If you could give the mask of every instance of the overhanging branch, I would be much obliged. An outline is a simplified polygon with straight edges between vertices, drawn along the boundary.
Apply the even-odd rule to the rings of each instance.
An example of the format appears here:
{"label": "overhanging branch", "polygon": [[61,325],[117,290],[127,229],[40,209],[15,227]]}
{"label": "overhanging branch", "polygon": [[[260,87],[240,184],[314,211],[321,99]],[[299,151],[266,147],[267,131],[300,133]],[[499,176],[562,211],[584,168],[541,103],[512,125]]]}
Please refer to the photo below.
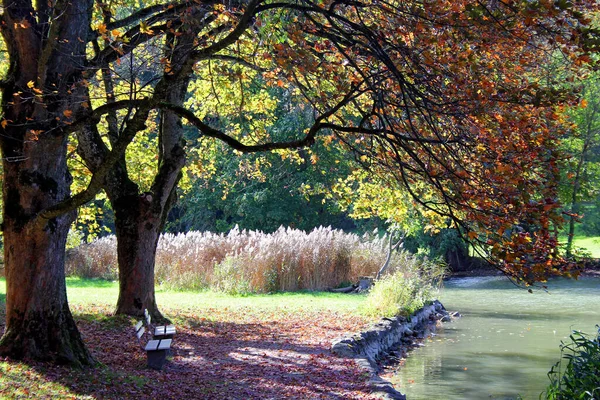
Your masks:
{"label": "overhanging branch", "polygon": [[168,110],[187,120],[190,124],[194,126],[205,136],[214,138],[220,140],[232,148],[239,151],[247,153],[266,151],[280,149],[287,149],[304,147],[312,145],[315,141],[315,136],[322,127],[322,124],[318,121],[315,122],[303,139],[281,142],[270,142],[261,144],[249,145],[244,144],[233,137],[204,123],[191,111],[186,108],[166,103],[160,103],[156,106],[164,110]]}

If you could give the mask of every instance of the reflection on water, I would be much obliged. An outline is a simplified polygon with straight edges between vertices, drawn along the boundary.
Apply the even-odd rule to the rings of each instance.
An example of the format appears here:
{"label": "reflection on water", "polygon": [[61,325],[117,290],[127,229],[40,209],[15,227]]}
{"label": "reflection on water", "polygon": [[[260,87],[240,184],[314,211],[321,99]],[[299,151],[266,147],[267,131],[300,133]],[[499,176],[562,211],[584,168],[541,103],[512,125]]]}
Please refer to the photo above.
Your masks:
{"label": "reflection on water", "polygon": [[531,294],[501,277],[480,278],[462,278],[447,282],[439,299],[449,311],[459,311],[463,317],[448,324],[427,342],[426,346],[413,351],[392,381],[398,390],[406,394],[409,400],[467,399],[516,399],[520,395],[525,399],[537,399],[548,383],[547,373],[560,356],[559,345],[575,329],[594,334],[595,326],[600,323],[600,278],[583,278],[578,281],[566,280],[554,280],[548,284],[549,292],[538,291]]}

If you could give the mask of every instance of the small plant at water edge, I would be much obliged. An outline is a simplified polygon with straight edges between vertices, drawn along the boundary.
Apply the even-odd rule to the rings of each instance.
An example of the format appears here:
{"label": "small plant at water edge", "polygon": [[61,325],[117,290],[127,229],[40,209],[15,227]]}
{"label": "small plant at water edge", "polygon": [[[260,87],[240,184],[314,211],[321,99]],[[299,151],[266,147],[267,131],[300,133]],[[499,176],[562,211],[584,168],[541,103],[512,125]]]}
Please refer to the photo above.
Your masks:
{"label": "small plant at water edge", "polygon": [[[549,400],[572,400],[576,399],[587,400],[595,400],[600,399],[600,326],[598,333],[594,339],[582,332],[574,331],[570,336],[570,342],[561,344],[561,360],[554,365],[548,374],[551,383],[540,397]],[[566,367],[562,371],[563,362],[566,362]]]}
{"label": "small plant at water edge", "polygon": [[365,302],[364,311],[367,315],[391,317],[399,315],[410,315],[422,307],[429,301],[433,299],[437,292],[445,271],[445,265],[439,260],[432,261],[419,258],[406,252],[401,252],[400,257],[404,258],[403,267],[399,269],[395,269],[374,283],[373,287],[369,293]]}

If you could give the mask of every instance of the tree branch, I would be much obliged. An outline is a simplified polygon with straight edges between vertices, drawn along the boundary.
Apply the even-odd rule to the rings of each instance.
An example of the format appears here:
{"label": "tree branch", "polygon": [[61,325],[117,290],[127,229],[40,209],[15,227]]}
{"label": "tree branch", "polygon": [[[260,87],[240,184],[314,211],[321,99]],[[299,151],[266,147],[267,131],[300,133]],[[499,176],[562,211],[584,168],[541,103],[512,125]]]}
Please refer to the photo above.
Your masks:
{"label": "tree branch", "polygon": [[31,224],[44,224],[49,220],[57,217],[67,212],[72,211],[84,204],[92,200],[95,196],[102,188],[106,176],[116,162],[123,157],[128,146],[139,131],[143,130],[150,111],[153,108],[148,105],[137,110],[134,116],[127,124],[126,128],[110,151],[106,156],[103,163],[96,169],[86,189],[74,195],[43,211],[32,220]]}
{"label": "tree branch", "polygon": [[258,6],[263,0],[252,0],[248,3],[247,7],[235,28],[223,39],[201,50],[197,50],[192,53],[191,59],[194,60],[203,59],[210,55],[212,55],[226,48],[235,42],[244,32],[250,25],[254,16],[256,15]]}
{"label": "tree branch", "polygon": [[203,135],[220,140],[232,148],[239,151],[247,153],[266,151],[278,149],[285,149],[305,147],[314,144],[316,135],[322,127],[321,123],[316,121],[303,139],[294,140],[285,142],[272,142],[261,144],[251,145],[247,145],[217,129],[210,126],[201,121],[194,113],[186,108],[166,103],[158,103],[157,107],[170,111],[186,119],[189,123],[197,128]]}

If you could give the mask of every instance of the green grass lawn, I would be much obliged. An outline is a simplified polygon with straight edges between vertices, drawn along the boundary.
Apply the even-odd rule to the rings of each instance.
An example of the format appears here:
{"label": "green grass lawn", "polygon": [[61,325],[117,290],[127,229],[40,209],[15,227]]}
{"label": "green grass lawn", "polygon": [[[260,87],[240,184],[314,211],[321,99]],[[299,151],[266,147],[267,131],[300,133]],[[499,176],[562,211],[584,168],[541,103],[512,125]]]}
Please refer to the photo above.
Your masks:
{"label": "green grass lawn", "polygon": [[[586,253],[590,253],[593,258],[600,258],[600,236],[588,237],[581,236],[577,237],[577,235],[574,239],[574,245],[575,247],[583,249]],[[560,242],[566,242],[566,238]]]}
{"label": "green grass lawn", "polygon": [[[316,312],[323,310],[345,313],[360,313],[360,308],[365,299],[365,295],[352,295],[324,292],[297,292],[266,294],[255,294],[244,296],[235,296],[209,291],[186,291],[164,290],[157,286],[156,291],[157,302],[160,308],[169,311],[180,311],[202,313],[203,311],[218,309],[222,310],[246,308],[251,309],[257,313],[272,312],[280,310],[288,310],[292,312]],[[67,278],[67,290],[69,303],[75,312],[92,307],[103,308],[115,307],[118,296],[118,282],[91,279]],[[0,277],[0,295],[6,293],[5,279]]]}
{"label": "green grass lawn", "polygon": [[[577,234],[574,238],[574,247],[580,249],[594,258],[600,258],[600,236],[577,236]],[[563,235],[559,235],[559,242],[562,246],[566,245],[567,240],[567,236]],[[474,255],[472,251],[471,251],[470,255]]]}

